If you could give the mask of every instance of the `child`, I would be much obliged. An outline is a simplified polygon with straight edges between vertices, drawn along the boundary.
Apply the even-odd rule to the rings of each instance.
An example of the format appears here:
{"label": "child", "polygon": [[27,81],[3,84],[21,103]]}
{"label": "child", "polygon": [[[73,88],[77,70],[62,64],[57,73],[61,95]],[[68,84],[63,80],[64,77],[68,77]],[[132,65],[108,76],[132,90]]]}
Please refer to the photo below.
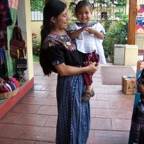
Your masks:
{"label": "child", "polygon": [[[96,61],[98,65],[99,60],[101,62],[99,63],[106,64],[106,60],[104,54],[104,52],[102,44],[104,37],[105,31],[103,27],[100,23],[96,22],[90,22],[90,20],[92,16],[92,11],[93,9],[90,3],[84,0],[81,1],[77,3],[75,10],[75,14],[79,22],[73,24],[70,29],[70,36],[71,38],[76,40],[77,48],[80,52],[84,53],[84,65],[88,65],[91,61]],[[94,92],[92,88],[91,89],[92,79],[92,75],[89,75],[85,73],[84,75],[84,79],[86,84],[87,85],[86,90],[82,97],[82,100],[85,101],[89,100],[93,95],[94,97]]]}

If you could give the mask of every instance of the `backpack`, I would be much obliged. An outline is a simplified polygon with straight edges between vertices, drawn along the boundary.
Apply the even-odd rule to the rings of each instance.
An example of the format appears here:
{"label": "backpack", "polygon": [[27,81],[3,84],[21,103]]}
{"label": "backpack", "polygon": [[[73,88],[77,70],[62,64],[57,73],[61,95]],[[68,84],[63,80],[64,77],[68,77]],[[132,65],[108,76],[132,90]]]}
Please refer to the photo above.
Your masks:
{"label": "backpack", "polygon": [[26,49],[25,42],[22,37],[21,30],[18,26],[15,26],[13,30],[13,33],[12,38],[10,42],[10,56],[13,58],[18,59],[18,57],[22,57],[20,56],[24,54],[19,54],[19,52],[18,54],[19,50],[24,50],[26,54]]}

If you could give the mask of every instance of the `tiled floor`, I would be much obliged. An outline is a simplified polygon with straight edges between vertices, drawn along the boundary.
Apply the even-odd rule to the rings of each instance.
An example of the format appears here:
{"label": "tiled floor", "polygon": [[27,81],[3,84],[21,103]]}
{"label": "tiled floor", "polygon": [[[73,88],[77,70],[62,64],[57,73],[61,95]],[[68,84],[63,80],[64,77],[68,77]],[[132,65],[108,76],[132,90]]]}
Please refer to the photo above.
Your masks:
{"label": "tiled floor", "polygon": [[[44,76],[38,63],[35,63],[34,66],[35,77],[34,88],[30,91],[0,120],[0,144],[48,144],[55,143],[55,139],[56,121],[57,115],[56,94],[55,90],[56,86],[56,74],[53,74],[49,77]],[[130,127],[133,104],[134,95],[126,95],[122,93],[121,89],[121,85],[102,85],[101,78],[100,67],[98,71],[94,76],[94,81],[93,85],[96,95],[90,100],[91,108],[91,128],[89,138],[87,144],[128,144],[129,131]]]}

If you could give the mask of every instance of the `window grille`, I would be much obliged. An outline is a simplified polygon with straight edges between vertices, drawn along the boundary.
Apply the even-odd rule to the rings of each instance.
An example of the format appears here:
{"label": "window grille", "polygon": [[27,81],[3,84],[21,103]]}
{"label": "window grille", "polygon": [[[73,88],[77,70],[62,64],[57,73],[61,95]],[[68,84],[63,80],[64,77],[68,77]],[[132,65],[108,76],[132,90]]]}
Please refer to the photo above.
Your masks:
{"label": "window grille", "polygon": [[39,11],[31,11],[31,21],[42,21],[43,19],[43,12]]}

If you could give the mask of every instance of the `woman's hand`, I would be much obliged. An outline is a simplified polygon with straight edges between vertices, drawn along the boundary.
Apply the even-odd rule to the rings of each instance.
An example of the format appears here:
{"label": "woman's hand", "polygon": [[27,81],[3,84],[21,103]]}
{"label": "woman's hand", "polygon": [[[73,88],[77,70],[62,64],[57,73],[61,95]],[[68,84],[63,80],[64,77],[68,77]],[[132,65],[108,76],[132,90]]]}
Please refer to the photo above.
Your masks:
{"label": "woman's hand", "polygon": [[98,70],[98,64],[97,66],[96,62],[89,62],[91,63],[87,66],[88,68],[88,69],[87,73],[92,75],[93,74]]}

